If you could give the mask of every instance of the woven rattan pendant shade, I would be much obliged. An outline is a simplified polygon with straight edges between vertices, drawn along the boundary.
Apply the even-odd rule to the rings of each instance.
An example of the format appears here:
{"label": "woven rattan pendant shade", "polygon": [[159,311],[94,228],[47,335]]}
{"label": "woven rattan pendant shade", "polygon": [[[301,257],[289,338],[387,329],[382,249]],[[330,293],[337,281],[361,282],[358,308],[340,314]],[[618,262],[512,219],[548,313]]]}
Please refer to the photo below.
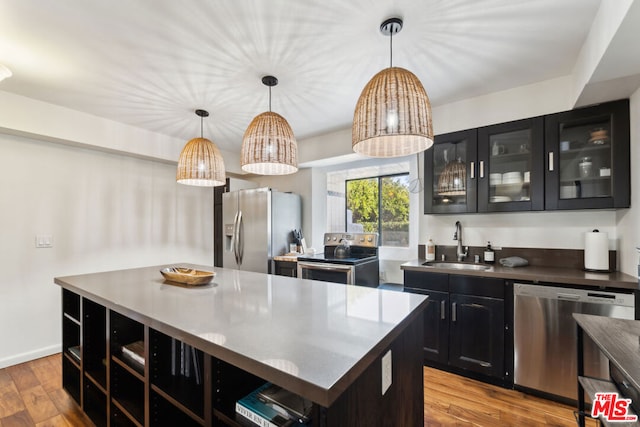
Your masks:
{"label": "woven rattan pendant shade", "polygon": [[271,111],[271,88],[277,84],[278,80],[272,76],[263,76],[262,83],[269,87],[269,111],[260,114],[252,120],[244,134],[241,150],[241,167],[243,171],[261,175],[285,175],[297,172],[297,143],[292,130],[285,118],[278,114]]}
{"label": "woven rattan pendant shade", "polygon": [[371,157],[394,157],[410,155],[426,150],[433,145],[433,137],[431,109],[427,94],[418,78],[408,70],[397,67],[390,67],[376,74],[364,88],[355,109],[352,133],[352,145],[354,151]]}
{"label": "woven rattan pendant shade", "polygon": [[[369,81],[363,90],[355,108],[352,132],[352,147],[355,152],[371,157],[398,157],[418,153],[427,149],[433,145],[433,136],[431,107],[426,91],[418,78],[408,70],[391,66],[378,73]],[[383,34],[390,36],[391,58],[392,63],[392,45],[393,35],[402,29],[402,20],[398,18],[389,18],[381,24],[380,29]]]}
{"label": "woven rattan pendant shade", "polygon": [[297,163],[297,144],[292,130],[285,118],[275,112],[264,112],[253,119],[244,134],[241,153],[241,164],[242,170],[251,173],[263,175],[282,175],[294,173],[298,170]]}
{"label": "woven rattan pendant shade", "polygon": [[[223,159],[220,151],[213,142],[201,136],[201,137],[190,139],[181,152],[179,158],[176,179],[178,183],[187,185],[213,187],[225,184],[225,168]],[[197,110],[196,114],[202,118],[208,116],[207,112],[203,110]]]}

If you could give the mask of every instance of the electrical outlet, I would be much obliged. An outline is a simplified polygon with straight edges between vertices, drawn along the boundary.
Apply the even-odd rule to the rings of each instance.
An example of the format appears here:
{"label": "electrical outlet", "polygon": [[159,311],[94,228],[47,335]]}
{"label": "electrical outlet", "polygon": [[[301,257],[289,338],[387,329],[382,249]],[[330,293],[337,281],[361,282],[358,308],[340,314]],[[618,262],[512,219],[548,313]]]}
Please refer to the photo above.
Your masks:
{"label": "electrical outlet", "polygon": [[383,356],[381,365],[382,365],[382,394],[383,396],[392,384],[392,355],[391,350],[388,350],[386,354]]}
{"label": "electrical outlet", "polygon": [[52,235],[36,235],[35,242],[35,247],[38,248],[52,248],[53,246],[53,239]]}
{"label": "electrical outlet", "polygon": [[379,277],[380,281],[386,281],[386,271],[382,270],[381,272],[380,270]]}

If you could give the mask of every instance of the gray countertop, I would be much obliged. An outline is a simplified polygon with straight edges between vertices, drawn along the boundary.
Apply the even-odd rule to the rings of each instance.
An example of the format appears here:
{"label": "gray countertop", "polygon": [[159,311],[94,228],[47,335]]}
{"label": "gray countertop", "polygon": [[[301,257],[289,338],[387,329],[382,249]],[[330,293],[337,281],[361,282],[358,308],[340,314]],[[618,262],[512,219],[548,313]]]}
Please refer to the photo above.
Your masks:
{"label": "gray countertop", "polygon": [[407,270],[444,273],[475,276],[492,277],[541,283],[551,283],[600,287],[606,287],[635,290],[639,289],[639,283],[637,278],[620,272],[604,273],[594,273],[572,268],[546,267],[542,266],[504,267],[497,263],[488,270],[479,271],[467,270],[454,270],[446,268],[438,268],[421,265],[426,261],[417,259],[402,264],[401,269]]}
{"label": "gray countertop", "polygon": [[227,269],[184,264],[172,266],[186,266],[218,273],[210,284],[198,287],[183,287],[165,282],[159,271],[163,266],[159,266],[54,278],[56,284],[200,349],[209,354],[262,378],[287,388],[323,406],[329,406],[422,310],[426,304],[426,297],[421,295],[307,280]]}
{"label": "gray countertop", "polygon": [[608,317],[574,313],[573,316],[583,330],[595,343],[612,363],[616,365],[629,381],[636,390],[640,390],[640,321],[636,320],[609,318]]}

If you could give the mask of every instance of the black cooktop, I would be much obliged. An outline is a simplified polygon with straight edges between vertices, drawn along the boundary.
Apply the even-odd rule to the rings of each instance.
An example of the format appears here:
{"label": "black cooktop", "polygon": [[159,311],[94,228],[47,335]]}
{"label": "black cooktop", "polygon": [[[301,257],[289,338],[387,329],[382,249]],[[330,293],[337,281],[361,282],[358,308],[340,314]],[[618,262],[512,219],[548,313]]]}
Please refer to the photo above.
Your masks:
{"label": "black cooktop", "polygon": [[[374,261],[378,259],[377,233],[325,233],[324,238],[325,245],[322,253],[311,255],[302,255],[298,257],[299,261],[332,263],[336,264],[353,265],[361,264],[370,261]],[[346,257],[335,257],[336,248],[344,242],[345,240],[349,245],[349,255]]]}
{"label": "black cooktop", "polygon": [[345,258],[337,258],[331,254],[325,253],[319,253],[321,254],[309,255],[304,255],[297,257],[298,261],[324,262],[328,263],[341,264],[353,265],[369,261],[376,260],[379,256],[376,254],[369,254],[371,253],[364,254],[352,253],[349,257]]}

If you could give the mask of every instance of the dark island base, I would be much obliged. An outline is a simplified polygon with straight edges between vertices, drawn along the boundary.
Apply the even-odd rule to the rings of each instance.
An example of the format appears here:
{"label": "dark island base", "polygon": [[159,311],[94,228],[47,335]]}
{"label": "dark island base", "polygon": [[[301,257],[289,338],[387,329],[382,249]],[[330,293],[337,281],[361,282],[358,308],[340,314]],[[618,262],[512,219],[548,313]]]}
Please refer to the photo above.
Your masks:
{"label": "dark island base", "polygon": [[[265,382],[257,376],[210,355],[171,336],[169,331],[155,329],[63,288],[63,386],[97,426],[162,426],[166,425],[221,426],[240,427],[235,420],[235,402]],[[397,335],[386,348],[374,348],[370,354],[377,355],[361,373],[347,373],[354,378],[346,389],[328,408],[314,403],[312,411],[312,425],[322,427],[381,426],[415,426],[423,424],[424,410],[422,355],[423,320],[421,314],[409,318],[404,328],[397,330]],[[137,365],[123,355],[121,348],[124,343],[143,341],[146,364]],[[392,381],[388,390],[382,395],[382,357],[391,349]],[[187,372],[180,368],[187,360],[191,361]],[[73,353],[80,346],[80,358]],[[286,388],[287,383],[278,384]],[[180,354],[186,355],[183,361]]]}

